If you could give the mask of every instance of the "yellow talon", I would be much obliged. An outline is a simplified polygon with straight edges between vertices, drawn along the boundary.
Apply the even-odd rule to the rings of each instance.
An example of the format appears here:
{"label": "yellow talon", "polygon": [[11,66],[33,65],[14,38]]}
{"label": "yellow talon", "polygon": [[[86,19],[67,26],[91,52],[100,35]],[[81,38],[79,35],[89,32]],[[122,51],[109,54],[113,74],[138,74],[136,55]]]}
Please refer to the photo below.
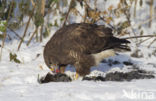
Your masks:
{"label": "yellow talon", "polygon": [[52,66],[50,66],[50,69],[53,73],[55,70],[56,69]]}
{"label": "yellow talon", "polygon": [[51,71],[54,72],[54,68],[50,68]]}
{"label": "yellow talon", "polygon": [[79,78],[79,74],[76,72],[75,76],[75,80],[77,80]]}

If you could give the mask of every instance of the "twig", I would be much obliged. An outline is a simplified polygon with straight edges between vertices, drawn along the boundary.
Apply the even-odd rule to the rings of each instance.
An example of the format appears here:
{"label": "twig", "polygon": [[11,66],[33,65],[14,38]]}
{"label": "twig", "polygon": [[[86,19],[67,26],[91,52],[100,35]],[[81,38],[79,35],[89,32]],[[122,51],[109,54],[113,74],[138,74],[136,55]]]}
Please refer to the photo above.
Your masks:
{"label": "twig", "polygon": [[148,48],[156,41],[156,37],[148,46]]}
{"label": "twig", "polygon": [[135,0],[134,11],[134,17],[136,17],[136,13],[137,1],[139,0]]}
{"label": "twig", "polygon": [[73,0],[71,0],[67,14],[64,21],[63,26],[65,26],[67,19],[71,10],[71,5],[72,7]]}
{"label": "twig", "polygon": [[140,44],[145,42],[146,41],[147,41],[153,37],[148,37],[147,39],[143,40],[140,42],[138,43]]}
{"label": "twig", "polygon": [[3,34],[4,36],[1,47],[0,58],[0,62],[2,58],[2,52],[4,47],[7,34],[7,32],[8,22],[11,14],[12,8],[13,10],[14,1],[12,1],[11,4],[11,6],[9,10],[6,22],[6,27],[5,25],[6,28]]}
{"label": "twig", "polygon": [[33,0],[31,0],[31,2],[34,8],[36,5]]}
{"label": "twig", "polygon": [[83,22],[85,23],[87,19],[87,9],[90,8],[86,1],[87,0],[84,0],[85,4],[85,10],[84,21]]}
{"label": "twig", "polygon": [[8,33],[7,35],[9,40],[13,40],[12,39]]}
{"label": "twig", "polygon": [[130,27],[137,28],[135,27],[140,26],[149,22],[156,18],[156,16],[155,16],[151,18],[150,18],[145,21],[143,21],[140,23],[133,26],[130,26],[126,28],[132,28]]}
{"label": "twig", "polygon": [[[147,48],[149,46],[144,45],[140,45],[138,46],[145,47]],[[148,48],[152,48],[156,49],[156,47],[152,46]],[[130,46],[135,48],[137,47],[135,46]]]}
{"label": "twig", "polygon": [[[134,30],[134,29],[131,24],[130,11],[130,9],[126,9],[128,10],[124,10],[124,14],[125,14],[127,20],[131,27],[130,27],[135,37],[136,36],[137,36]],[[135,7],[137,3],[137,0],[135,0]],[[134,11],[134,16],[137,16],[135,15],[136,11]],[[136,6],[134,9],[136,10]],[[127,13],[127,11],[128,11],[128,12]]]}
{"label": "twig", "polygon": [[42,0],[41,3],[41,13],[44,17],[45,5],[45,0]]}
{"label": "twig", "polygon": [[43,25],[42,23],[40,30],[40,42],[42,42],[42,41],[43,37],[42,39],[43,33]]}
{"label": "twig", "polygon": [[48,26],[46,26],[47,32],[49,36],[50,34],[50,30]]}
{"label": "twig", "polygon": [[[38,31],[36,31],[36,42],[40,41],[38,39]],[[38,30],[38,27],[35,29]]]}
{"label": "twig", "polygon": [[[41,8],[41,13],[44,18],[45,5],[45,0],[42,0],[41,5],[42,5]],[[43,24],[41,25],[40,34],[40,42],[42,42],[42,38],[43,28]]]}
{"label": "twig", "polygon": [[21,39],[23,38],[19,36],[18,33],[13,30],[14,29],[9,28],[8,29],[14,33],[19,39]]}
{"label": "twig", "polygon": [[143,35],[141,36],[134,36],[122,38],[123,39],[130,39],[137,38],[150,37],[156,37],[156,35]]}
{"label": "twig", "polygon": [[33,7],[32,13],[30,15],[25,29],[24,33],[20,42],[18,46],[18,52],[20,48],[22,43],[23,43],[24,39],[24,38],[26,35],[27,30],[30,23],[30,21],[33,15],[35,7]]}
{"label": "twig", "polygon": [[37,27],[34,32],[30,38],[27,44],[27,47],[29,45],[32,39],[36,33],[38,29]]}
{"label": "twig", "polygon": [[49,7],[47,12],[45,12],[44,17],[46,14],[50,14],[54,9],[51,7],[54,7],[55,3],[52,3],[50,9]]}
{"label": "twig", "polygon": [[[117,29],[109,23],[108,22],[108,26],[115,30]],[[107,21],[104,19],[105,18],[100,16],[99,20],[103,20],[105,22]],[[98,21],[98,20],[97,19],[97,21]]]}
{"label": "twig", "polygon": [[153,10],[153,0],[151,0],[150,3],[150,17],[151,21],[149,21],[149,27],[151,27],[152,23]]}

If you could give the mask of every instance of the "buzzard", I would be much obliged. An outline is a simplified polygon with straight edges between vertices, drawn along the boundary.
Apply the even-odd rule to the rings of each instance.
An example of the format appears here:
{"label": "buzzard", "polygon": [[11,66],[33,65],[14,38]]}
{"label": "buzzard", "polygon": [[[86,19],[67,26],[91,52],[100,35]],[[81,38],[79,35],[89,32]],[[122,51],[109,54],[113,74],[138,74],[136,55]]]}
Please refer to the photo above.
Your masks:
{"label": "buzzard", "polygon": [[47,43],[44,49],[44,54],[43,52],[45,62],[48,67],[51,68],[55,68],[55,71],[63,73],[65,69],[65,67],[69,64],[74,66],[76,70],[76,73],[80,75],[80,76],[84,76],[90,73],[90,68],[97,65],[105,58],[107,58],[111,56],[114,56],[116,51],[125,50],[130,50],[128,46],[127,47],[127,43],[131,43],[129,41],[125,39],[121,39],[114,37],[112,33],[112,29],[104,26],[105,25],[100,25],[84,23],[75,23],[63,27],[58,30]]}

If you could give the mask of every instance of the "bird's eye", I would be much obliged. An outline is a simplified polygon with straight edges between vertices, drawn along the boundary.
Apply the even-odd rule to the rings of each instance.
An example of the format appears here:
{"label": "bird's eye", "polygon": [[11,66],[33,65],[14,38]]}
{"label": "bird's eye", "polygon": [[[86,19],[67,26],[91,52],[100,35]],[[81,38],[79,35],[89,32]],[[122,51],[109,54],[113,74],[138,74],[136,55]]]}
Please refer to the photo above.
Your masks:
{"label": "bird's eye", "polygon": [[52,64],[49,60],[49,64],[51,65]]}

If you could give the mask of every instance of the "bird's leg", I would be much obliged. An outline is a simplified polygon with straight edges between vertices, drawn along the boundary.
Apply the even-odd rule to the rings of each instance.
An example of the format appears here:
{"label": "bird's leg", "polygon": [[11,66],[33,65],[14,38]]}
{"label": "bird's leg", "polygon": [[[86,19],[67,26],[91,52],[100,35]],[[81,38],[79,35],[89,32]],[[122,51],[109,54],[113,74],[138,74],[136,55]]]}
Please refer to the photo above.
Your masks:
{"label": "bird's leg", "polygon": [[79,78],[79,74],[76,72],[75,76],[75,80],[77,80]]}
{"label": "bird's leg", "polygon": [[74,80],[82,80],[83,78],[83,76],[80,76],[76,71],[75,77],[74,75]]}
{"label": "bird's leg", "polygon": [[65,66],[60,66],[59,69],[60,69],[60,73],[64,73],[65,71]]}

